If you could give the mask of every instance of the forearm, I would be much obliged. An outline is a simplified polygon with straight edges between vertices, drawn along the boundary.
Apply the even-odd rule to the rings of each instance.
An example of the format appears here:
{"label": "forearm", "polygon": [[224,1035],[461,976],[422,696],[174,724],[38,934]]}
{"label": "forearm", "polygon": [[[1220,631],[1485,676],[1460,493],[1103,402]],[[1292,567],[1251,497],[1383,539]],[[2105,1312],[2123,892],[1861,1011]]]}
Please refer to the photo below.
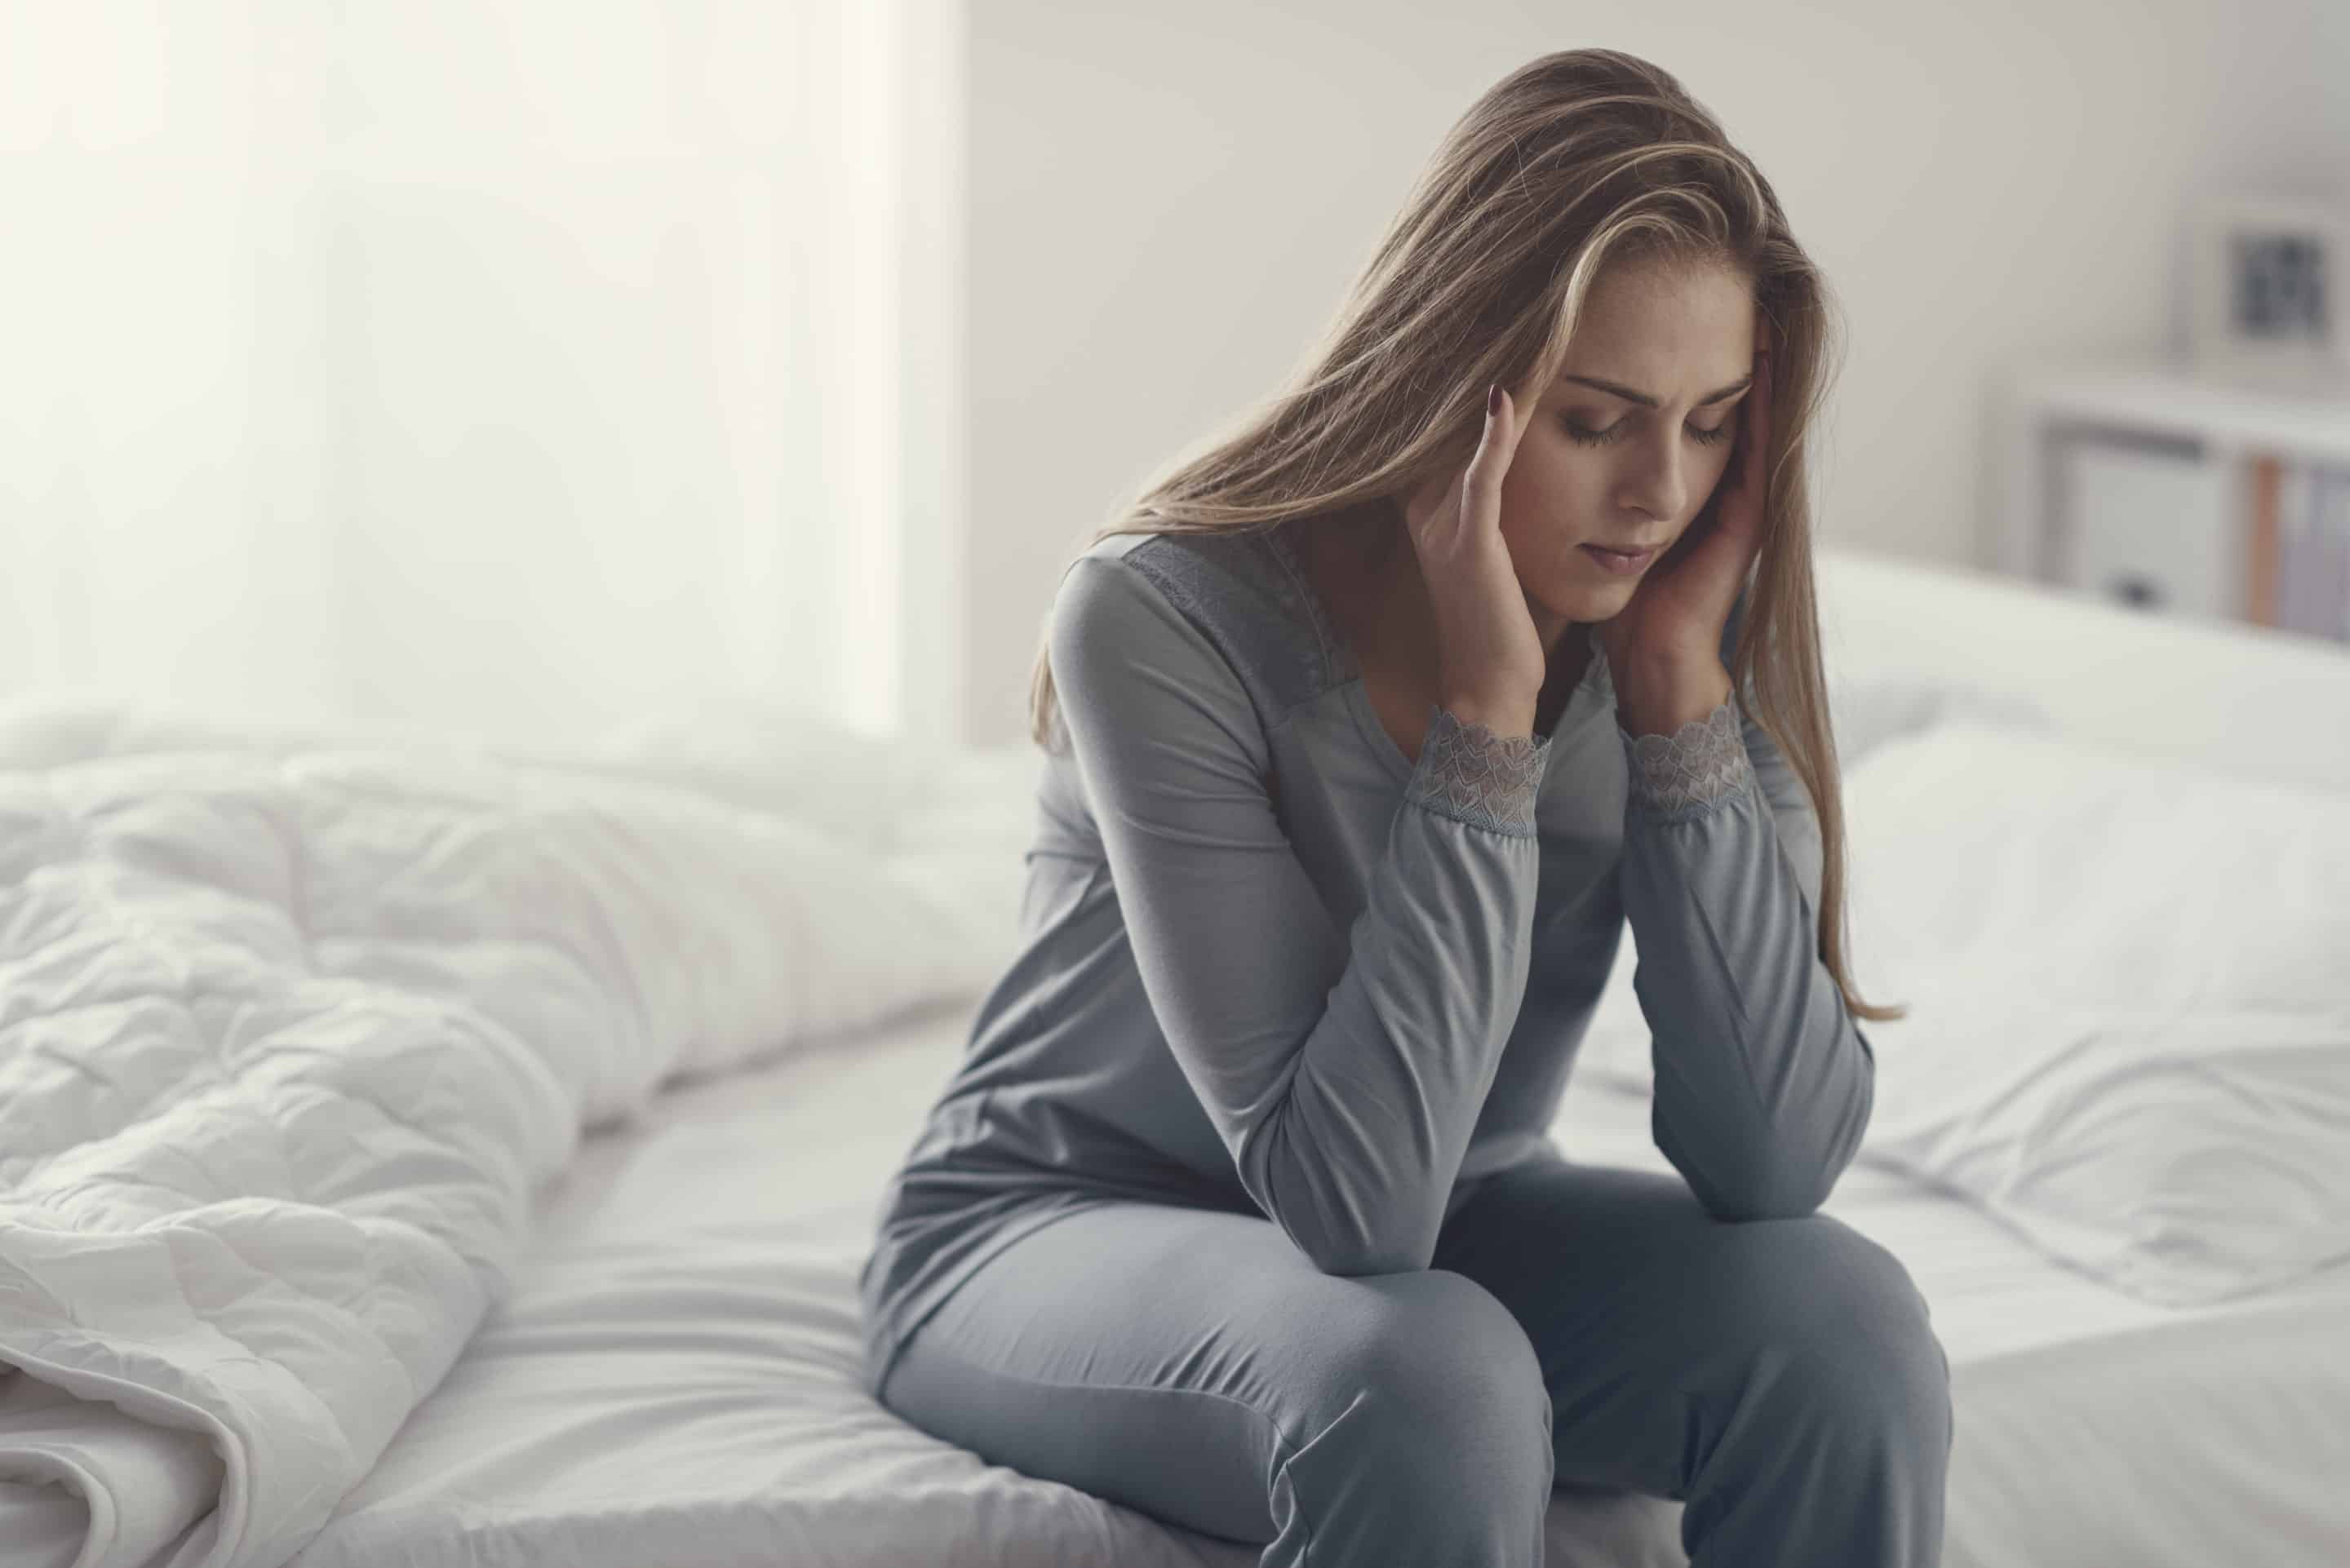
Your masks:
{"label": "forearm", "polygon": [[1832,976],[1817,956],[1810,899],[1784,853],[1742,739],[1742,718],[1720,660],[1666,674],[1653,665],[1633,691],[1618,691],[1618,712],[1631,783],[1619,886],[1639,956],[1634,987],[1655,1039],[1657,1142],[1707,1207],[1724,1218],[1762,1218],[1804,1213],[1820,1201],[1858,1144],[1873,1098],[1873,1062]]}

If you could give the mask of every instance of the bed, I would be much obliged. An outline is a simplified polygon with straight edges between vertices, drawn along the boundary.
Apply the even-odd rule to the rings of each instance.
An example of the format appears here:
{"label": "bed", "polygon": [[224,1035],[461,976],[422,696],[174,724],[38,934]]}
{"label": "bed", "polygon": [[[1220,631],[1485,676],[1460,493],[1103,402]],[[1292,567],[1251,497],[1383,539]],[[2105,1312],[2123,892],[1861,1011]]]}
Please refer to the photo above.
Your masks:
{"label": "bed", "polygon": [[[1255,1553],[986,1463],[897,1421],[858,1387],[854,1280],[877,1202],[1011,937],[1033,757],[1015,746],[941,761],[896,743],[853,746],[738,711],[651,721],[578,757],[455,756],[378,737],[206,722],[83,698],[0,711],[0,1563],[209,1565],[1248,1564]],[[1823,614],[1855,841],[1856,953],[1865,992],[1916,1005],[1915,1022],[1879,1027],[1881,1126],[1825,1205],[1911,1269],[1951,1360],[1956,1413],[1946,1563],[2339,1564],[2350,1552],[2350,657],[2281,634],[2162,620],[1998,580],[1831,551],[1822,563]],[[1553,1136],[1570,1158],[1656,1169],[1628,947]],[[1560,1489],[1546,1560],[1571,1568],[1684,1565],[1674,1501]],[[126,1021],[196,1020],[212,1119],[171,1119],[192,1081],[134,1051],[135,1030],[68,1028],[116,1004]],[[309,1135],[242,1166],[255,1118]]]}

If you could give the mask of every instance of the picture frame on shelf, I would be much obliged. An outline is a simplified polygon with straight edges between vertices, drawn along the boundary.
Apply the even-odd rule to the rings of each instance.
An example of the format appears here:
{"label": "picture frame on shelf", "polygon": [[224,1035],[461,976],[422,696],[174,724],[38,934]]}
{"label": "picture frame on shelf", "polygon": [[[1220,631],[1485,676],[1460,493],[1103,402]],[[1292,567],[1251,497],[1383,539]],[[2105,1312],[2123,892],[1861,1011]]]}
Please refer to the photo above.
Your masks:
{"label": "picture frame on shelf", "polygon": [[2285,392],[2338,393],[2350,389],[2350,206],[2300,197],[2236,194],[2202,198],[2192,218],[2189,353],[2197,370],[2244,386]]}

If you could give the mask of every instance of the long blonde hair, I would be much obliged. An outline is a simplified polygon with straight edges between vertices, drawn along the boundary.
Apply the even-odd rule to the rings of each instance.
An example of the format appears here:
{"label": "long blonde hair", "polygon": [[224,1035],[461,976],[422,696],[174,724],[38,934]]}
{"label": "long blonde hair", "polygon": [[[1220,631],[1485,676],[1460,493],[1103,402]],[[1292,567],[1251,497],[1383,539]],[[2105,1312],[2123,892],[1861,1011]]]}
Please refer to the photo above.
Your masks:
{"label": "long blonde hair", "polygon": [[[1848,981],[1841,790],[1824,678],[1814,589],[1805,444],[1820,409],[1834,319],[1825,284],[1794,237],[1770,183],[1669,72],[1622,51],[1595,48],[1550,53],[1512,72],[1475,102],[1447,134],[1327,331],[1271,400],[1145,489],[1082,548],[1115,535],[1263,531],[1288,519],[1366,507],[1458,468],[1479,439],[1486,385],[1548,386],[1561,369],[1585,301],[1604,269],[1646,264],[1721,266],[1752,283],[1772,361],[1772,437],[1762,539],[1730,672],[1743,706],[1778,745],[1814,804],[1824,843],[1817,952],[1856,1017],[1875,1021],[1906,1017],[1907,1008],[1865,1004]],[[1031,681],[1030,739],[1051,753],[1058,718],[1048,654],[1040,646]]]}

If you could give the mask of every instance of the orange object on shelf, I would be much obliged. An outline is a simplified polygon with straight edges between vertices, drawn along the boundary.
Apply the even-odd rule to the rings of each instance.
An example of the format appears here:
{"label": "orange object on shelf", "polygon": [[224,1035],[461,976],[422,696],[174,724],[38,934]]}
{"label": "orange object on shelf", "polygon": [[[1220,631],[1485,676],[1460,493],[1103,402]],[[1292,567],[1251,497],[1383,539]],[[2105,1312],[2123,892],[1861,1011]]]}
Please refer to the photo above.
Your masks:
{"label": "orange object on shelf", "polygon": [[2273,455],[2262,454],[2251,457],[2245,613],[2251,623],[2266,627],[2278,626],[2278,566],[2280,552],[2279,495],[2282,476],[2282,462]]}

